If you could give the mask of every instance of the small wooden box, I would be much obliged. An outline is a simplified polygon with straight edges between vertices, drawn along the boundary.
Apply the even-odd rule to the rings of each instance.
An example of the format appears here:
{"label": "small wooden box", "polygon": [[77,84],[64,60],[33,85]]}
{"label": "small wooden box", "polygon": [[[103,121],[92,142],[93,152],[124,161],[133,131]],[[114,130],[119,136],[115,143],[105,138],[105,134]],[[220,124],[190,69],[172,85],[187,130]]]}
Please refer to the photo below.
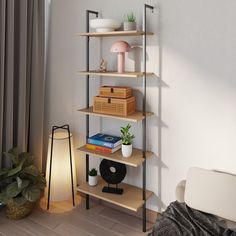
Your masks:
{"label": "small wooden box", "polygon": [[135,111],[136,104],[134,96],[126,99],[108,98],[101,97],[99,96],[95,96],[93,99],[93,111],[99,113],[112,115],[125,116],[133,114]]}
{"label": "small wooden box", "polygon": [[132,96],[132,88],[128,87],[111,86],[103,86],[101,87],[100,88],[100,94],[98,94],[102,97],[119,98],[128,98]]}

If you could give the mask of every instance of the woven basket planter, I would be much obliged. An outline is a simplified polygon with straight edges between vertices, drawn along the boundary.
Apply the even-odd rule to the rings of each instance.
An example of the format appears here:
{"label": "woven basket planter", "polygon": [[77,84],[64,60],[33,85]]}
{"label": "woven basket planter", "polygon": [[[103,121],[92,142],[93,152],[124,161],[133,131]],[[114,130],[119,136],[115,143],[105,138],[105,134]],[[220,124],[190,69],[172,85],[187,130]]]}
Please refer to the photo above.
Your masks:
{"label": "woven basket planter", "polygon": [[28,201],[22,205],[20,205],[13,202],[15,201],[9,201],[6,205],[7,211],[6,209],[6,214],[7,218],[15,220],[18,220],[24,218],[30,214],[36,204],[35,202],[30,202]]}

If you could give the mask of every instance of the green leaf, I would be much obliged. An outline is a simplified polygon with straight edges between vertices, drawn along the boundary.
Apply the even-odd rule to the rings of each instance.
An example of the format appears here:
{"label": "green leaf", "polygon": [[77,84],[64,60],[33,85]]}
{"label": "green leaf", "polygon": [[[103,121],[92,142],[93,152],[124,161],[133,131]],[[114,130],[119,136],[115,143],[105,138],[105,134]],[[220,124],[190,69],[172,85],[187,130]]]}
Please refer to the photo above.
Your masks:
{"label": "green leaf", "polygon": [[13,198],[13,200],[16,204],[21,205],[22,205],[27,202],[27,199],[26,198],[22,196],[23,197],[19,197]]}
{"label": "green leaf", "polygon": [[9,170],[10,169],[2,168],[4,169],[0,169],[0,176],[7,174],[8,174]]}
{"label": "green leaf", "polygon": [[11,149],[7,152],[13,154],[14,156],[18,156],[19,155],[19,151],[17,147]]}
{"label": "green leaf", "polygon": [[33,157],[30,153],[24,152],[23,152],[19,154],[19,159],[21,160],[26,159],[23,165],[23,167],[27,167],[31,165],[33,165],[34,161],[33,162]]}
{"label": "green leaf", "polygon": [[22,186],[22,181],[20,177],[17,177],[16,180],[17,180],[18,188],[21,188]]}
{"label": "green leaf", "polygon": [[28,201],[33,202],[37,201],[40,197],[41,193],[41,191],[37,186],[31,185],[29,186],[25,189],[23,190],[22,194]]}
{"label": "green leaf", "polygon": [[22,170],[22,167],[24,163],[26,160],[26,158],[25,158],[23,159],[22,159],[19,165],[15,168],[9,171],[8,175],[9,176],[7,177],[12,176],[16,174]]}
{"label": "green leaf", "polygon": [[130,133],[129,131],[131,127],[131,125],[129,124],[125,127],[121,127],[120,132],[121,130],[122,136],[122,144],[128,145],[133,143],[132,142],[135,137],[135,136]]}
{"label": "green leaf", "polygon": [[16,197],[21,191],[21,188],[18,188],[18,186],[17,182],[14,182],[10,184],[6,187],[6,195],[10,198]]}
{"label": "green leaf", "polygon": [[19,173],[19,177],[22,179],[26,179],[30,181],[30,183],[34,183],[35,182],[37,177],[27,174],[22,171],[22,172]]}
{"label": "green leaf", "polygon": [[10,184],[6,187],[6,193],[9,198],[11,198],[15,197],[24,189],[29,185],[29,181],[27,180],[22,180],[21,186],[19,189],[18,184],[17,182],[14,182]]}
{"label": "green leaf", "polygon": [[7,155],[11,160],[14,165],[18,165],[19,161],[19,152],[18,148],[12,148],[14,149],[10,149],[7,154]]}
{"label": "green leaf", "polygon": [[39,175],[36,180],[35,183],[35,187],[36,185],[39,189],[44,190],[44,189],[46,186],[46,179],[41,175]]}
{"label": "green leaf", "polygon": [[22,181],[21,190],[22,190],[27,187],[30,183],[30,181],[28,180],[23,179]]}
{"label": "green leaf", "polygon": [[0,202],[6,204],[7,203],[9,199],[6,193],[6,191],[4,191],[0,193]]}
{"label": "green leaf", "polygon": [[36,177],[37,176],[39,175],[39,171],[38,170],[34,165],[31,165],[23,169],[23,173],[25,173]]}

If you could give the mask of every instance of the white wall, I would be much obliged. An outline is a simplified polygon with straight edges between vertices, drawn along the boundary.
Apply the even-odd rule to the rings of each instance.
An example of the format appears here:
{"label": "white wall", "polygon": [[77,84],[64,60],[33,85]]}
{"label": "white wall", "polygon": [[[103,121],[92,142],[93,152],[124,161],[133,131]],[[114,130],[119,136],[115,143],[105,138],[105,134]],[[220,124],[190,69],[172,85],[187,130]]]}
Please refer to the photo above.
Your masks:
{"label": "white wall", "polygon": [[[149,160],[147,164],[147,187],[160,197],[153,197],[147,206],[155,210],[166,206],[175,199],[174,192],[176,184],[185,177],[187,171],[190,166],[219,169],[236,173],[236,152],[235,148],[236,134],[236,39],[235,14],[236,4],[235,0],[159,0],[159,7],[149,19],[148,28],[157,34],[148,41],[148,69],[155,72],[158,77],[148,80],[148,107],[157,115],[149,120],[147,131],[148,147],[156,153],[160,152],[160,156]],[[76,110],[85,106],[85,79],[75,74],[77,70],[85,68],[85,39],[76,37],[76,32],[85,32],[85,9],[98,10],[105,17],[123,18],[124,13],[132,11],[138,16],[139,27],[141,23],[142,0],[98,0],[52,0],[51,10],[49,52],[46,104],[45,148],[47,143],[47,136],[51,125],[69,123],[73,128],[76,147],[85,141],[85,117],[79,114]],[[117,39],[105,39],[101,42],[97,39],[91,41],[92,47],[92,67],[96,68],[101,55],[109,61],[109,67],[114,69],[116,64],[115,55],[109,52],[110,45]],[[119,121],[114,122],[108,119],[102,120],[91,118],[92,129],[91,134],[101,130],[118,134],[120,126],[127,124]],[[102,79],[103,84],[131,85],[141,90],[141,80]],[[141,169],[129,168],[126,181],[137,185],[141,183]],[[84,179],[84,158],[79,158],[80,154],[76,152],[79,182]],[[136,146],[141,146],[141,124],[135,124],[132,129],[136,136]],[[98,93],[99,79],[94,78],[91,83],[94,87],[90,90],[94,96]],[[141,41],[136,38],[125,38],[131,45],[139,45]],[[127,60],[127,68],[133,69],[132,52]],[[99,160],[91,158],[91,166],[98,166]],[[156,0],[146,2],[156,4]],[[101,43],[103,50],[98,49]]]}

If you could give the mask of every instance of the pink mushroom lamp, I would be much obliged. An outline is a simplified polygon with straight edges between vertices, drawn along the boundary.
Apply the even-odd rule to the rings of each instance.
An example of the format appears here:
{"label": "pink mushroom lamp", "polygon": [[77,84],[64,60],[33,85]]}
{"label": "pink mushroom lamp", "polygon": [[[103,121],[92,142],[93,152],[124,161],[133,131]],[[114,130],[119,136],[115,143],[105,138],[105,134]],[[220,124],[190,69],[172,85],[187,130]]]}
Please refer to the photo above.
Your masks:
{"label": "pink mushroom lamp", "polygon": [[130,51],[131,47],[130,46],[127,42],[123,41],[118,41],[114,43],[111,48],[111,52],[115,52],[118,53],[118,60],[117,58],[118,64],[118,73],[124,73],[125,69],[125,52],[126,52]]}

